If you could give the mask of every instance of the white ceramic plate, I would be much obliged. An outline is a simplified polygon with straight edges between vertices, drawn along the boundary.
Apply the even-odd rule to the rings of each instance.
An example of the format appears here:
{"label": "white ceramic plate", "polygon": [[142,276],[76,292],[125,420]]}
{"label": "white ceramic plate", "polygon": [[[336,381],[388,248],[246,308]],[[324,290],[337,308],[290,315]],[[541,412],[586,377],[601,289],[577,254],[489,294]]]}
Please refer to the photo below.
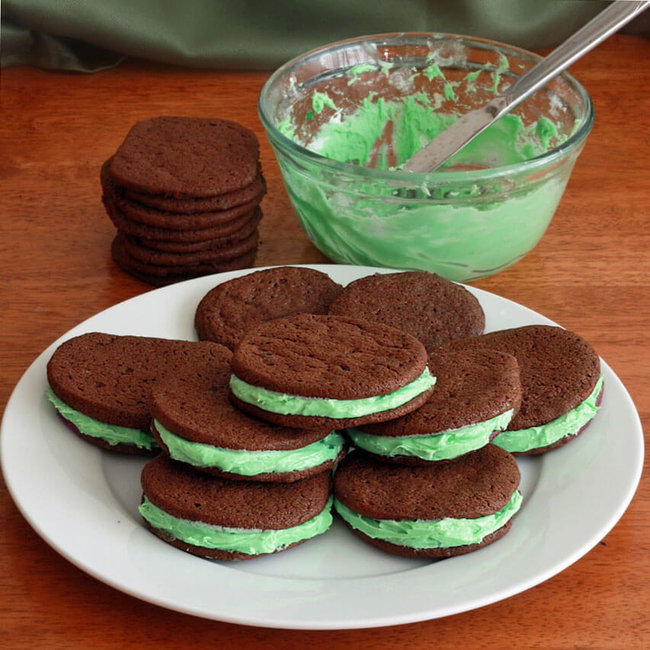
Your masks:
{"label": "white ceramic plate", "polygon": [[[337,629],[395,625],[446,616],[489,604],[526,590],[560,572],[589,551],[614,526],[630,502],[639,481],[643,459],[643,436],[638,414],[623,384],[604,362],[605,390],[602,408],[587,432],[571,443],[542,457],[519,459],[524,503],[505,538],[472,554],[435,562],[397,558],[362,543],[338,521],[326,534],[283,553],[242,562],[228,563],[203,560],[166,544],[146,530],[136,509],[140,500],[139,473],[144,461],[99,450],[71,434],[59,420],[45,398],[46,364],[54,350],[64,339],[89,331],[194,339],[193,315],[200,298],[216,284],[251,271],[241,271],[197,279],[155,290],[109,308],[72,329],[37,358],[17,385],[4,414],[1,439],[2,467],[8,488],[19,509],[36,532],[69,561],[105,583],[148,602],[201,617],[251,625],[303,629]],[[487,331],[551,321],[524,307],[489,293],[471,288],[487,314]],[[330,265],[317,267],[342,284],[380,269]]]}

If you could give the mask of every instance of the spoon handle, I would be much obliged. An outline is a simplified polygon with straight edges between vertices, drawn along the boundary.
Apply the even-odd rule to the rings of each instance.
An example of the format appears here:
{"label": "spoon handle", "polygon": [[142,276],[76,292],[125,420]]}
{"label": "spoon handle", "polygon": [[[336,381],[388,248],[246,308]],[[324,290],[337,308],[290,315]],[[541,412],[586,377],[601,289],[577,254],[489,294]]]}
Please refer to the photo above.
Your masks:
{"label": "spoon handle", "polygon": [[503,92],[483,107],[468,112],[412,156],[403,166],[403,170],[419,173],[426,173],[434,171],[494,122],[568,67],[578,59],[647,8],[650,4],[650,0],[636,1],[618,0],[607,7],[544,58]]}
{"label": "spoon handle", "polygon": [[541,87],[636,16],[640,12],[647,8],[650,2],[646,1],[638,1],[620,0],[610,5],[561,44],[527,73],[523,75],[503,93],[507,100],[507,105],[510,109]]}

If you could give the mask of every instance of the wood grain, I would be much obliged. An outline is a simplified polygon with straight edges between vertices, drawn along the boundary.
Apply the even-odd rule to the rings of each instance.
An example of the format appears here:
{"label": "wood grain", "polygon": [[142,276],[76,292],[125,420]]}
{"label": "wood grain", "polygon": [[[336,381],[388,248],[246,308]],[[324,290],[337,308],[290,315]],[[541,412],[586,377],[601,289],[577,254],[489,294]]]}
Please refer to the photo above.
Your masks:
{"label": "wood grain", "polygon": [[[114,230],[100,203],[99,168],[136,120],[156,115],[211,115],[236,120],[254,130],[260,138],[262,160],[268,183],[257,265],[327,262],[299,228],[256,114],[256,98],[268,74],[187,70],[130,62],[116,69],[86,76],[17,68],[2,71],[0,190],[0,405],[3,409],[15,384],[36,356],[61,334],[100,310],[150,289],[117,269],[108,254]],[[198,619],[159,608],[125,595],[82,573],[46,545],[20,515],[3,485],[1,490],[0,563],[2,645],[7,648],[118,647],[263,647],[301,648],[316,645],[332,648],[362,647],[385,648],[468,647],[641,648],[650,646],[650,487],[644,478],[633,502],[611,533],[583,558],[557,576],[521,594],[481,609],[434,621],[374,630],[320,632],[265,630]],[[647,428],[650,421],[650,357],[648,342],[650,251],[650,40],[620,35],[609,39],[571,69],[594,98],[596,123],[549,231],[534,251],[514,267],[474,285],[531,307],[588,339],[625,383]]]}

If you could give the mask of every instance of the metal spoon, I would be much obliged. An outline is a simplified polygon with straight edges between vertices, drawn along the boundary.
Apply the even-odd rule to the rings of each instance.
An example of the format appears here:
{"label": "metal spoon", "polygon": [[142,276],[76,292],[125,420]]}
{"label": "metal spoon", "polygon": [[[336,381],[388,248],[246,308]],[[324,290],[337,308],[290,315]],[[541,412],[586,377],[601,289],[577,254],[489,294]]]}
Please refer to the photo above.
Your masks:
{"label": "metal spoon", "polygon": [[412,156],[402,167],[406,171],[422,173],[432,172],[439,167],[500,117],[505,114],[609,36],[650,6],[650,0],[638,1],[620,0],[614,2],[571,36],[504,91],[483,107],[466,113]]}

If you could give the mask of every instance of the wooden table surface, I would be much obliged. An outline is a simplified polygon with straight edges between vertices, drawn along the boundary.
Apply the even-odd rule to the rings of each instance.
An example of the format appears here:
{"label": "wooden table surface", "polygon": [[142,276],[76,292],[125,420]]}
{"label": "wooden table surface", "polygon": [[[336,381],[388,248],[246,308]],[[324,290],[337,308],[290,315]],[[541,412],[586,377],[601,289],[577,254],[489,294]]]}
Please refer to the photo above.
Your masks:
{"label": "wooden table surface", "polygon": [[[256,98],[269,73],[196,71],[130,62],[116,69],[86,76],[17,68],[2,71],[0,190],[0,406],[3,410],[13,388],[33,360],[57,338],[85,318],[151,288],[119,271],[108,254],[114,230],[101,205],[98,175],[102,162],[113,153],[134,121],[157,115],[214,116],[236,120],[257,132],[268,186],[256,265],[328,262],[307,240],[293,212],[256,113]],[[338,649],[355,646],[380,648],[467,647],[621,648],[650,647],[650,482],[643,478],[635,497],[616,527],[582,559],[542,584],[504,601],[443,619],[369,630],[327,631],[289,631],[254,628],[195,618],[136,600],[92,578],[58,555],[33,531],[16,509],[3,483],[0,493],[0,645],[9,648],[97,647],[265,647],[300,648],[315,644]],[[475,282],[476,286],[521,303],[585,336],[628,387],[646,428],[650,423],[650,356],[648,343],[650,250],[650,41],[637,37],[615,35],[571,69],[594,99],[596,123],[550,228],[540,244],[523,261],[493,277]]]}

